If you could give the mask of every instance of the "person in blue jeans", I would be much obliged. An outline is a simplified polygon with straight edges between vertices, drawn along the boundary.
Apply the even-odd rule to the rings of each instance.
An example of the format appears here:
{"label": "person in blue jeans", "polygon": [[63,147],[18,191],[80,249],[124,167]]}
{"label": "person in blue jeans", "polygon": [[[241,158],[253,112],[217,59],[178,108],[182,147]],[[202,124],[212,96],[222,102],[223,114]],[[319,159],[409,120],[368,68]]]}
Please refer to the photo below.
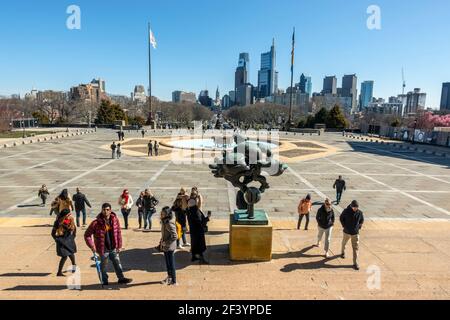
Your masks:
{"label": "person in blue jeans", "polygon": [[144,230],[151,230],[152,228],[152,217],[156,212],[156,207],[159,203],[159,202],[154,196],[149,189],[145,189],[144,200]]}
{"label": "person in blue jeans", "polygon": [[176,227],[175,216],[173,212],[170,207],[166,207],[162,209],[160,219],[161,217],[161,235],[160,250],[164,253],[167,270],[168,277],[160,283],[167,285],[178,285],[176,275],[175,258],[174,254],[176,249],[176,242],[178,237]]}
{"label": "person in blue jeans", "polygon": [[339,177],[335,182],[333,186],[334,189],[336,189],[336,204],[340,205],[342,195],[343,193],[346,189],[346,183],[342,176],[339,176]]}
{"label": "person in blue jeans", "polygon": [[87,226],[86,219],[87,216],[86,211],[86,204],[89,208],[93,208],[92,207],[86,196],[82,193],[81,194],[80,188],[76,188],[76,194],[73,195],[72,199],[74,203],[75,206],[76,218],[77,227],[80,227],[80,223],[81,213],[83,216],[83,226]]}

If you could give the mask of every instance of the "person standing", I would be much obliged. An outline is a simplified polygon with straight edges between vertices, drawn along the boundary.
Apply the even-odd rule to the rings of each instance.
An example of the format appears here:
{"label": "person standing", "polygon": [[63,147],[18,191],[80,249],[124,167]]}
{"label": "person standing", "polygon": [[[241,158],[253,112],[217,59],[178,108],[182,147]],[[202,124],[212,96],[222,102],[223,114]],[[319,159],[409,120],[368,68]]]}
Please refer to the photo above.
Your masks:
{"label": "person standing", "polygon": [[340,175],[333,185],[333,189],[336,189],[336,203],[339,205],[341,201],[341,198],[343,193],[346,189],[346,183],[342,176]]}
{"label": "person standing", "polygon": [[170,207],[164,207],[161,212],[161,233],[160,250],[164,253],[166,264],[168,276],[165,280],[162,281],[162,284],[173,285],[177,285],[175,261],[175,257],[176,243],[178,237],[176,227],[175,218],[172,211]]}
{"label": "person standing", "polygon": [[199,192],[198,187],[194,186],[191,190],[191,195],[195,193],[196,194],[196,198],[195,199],[197,203],[197,205],[200,211],[204,210],[203,209],[203,205],[204,205],[203,201],[203,197],[202,196]]}
{"label": "person standing", "polygon": [[187,217],[190,231],[191,241],[191,246],[192,262],[199,260],[201,264],[202,263],[208,264],[204,257],[204,253],[206,250],[205,228],[208,221],[210,217],[205,218],[198,206],[198,194],[195,192],[193,192],[190,197],[188,204]]}
{"label": "person standing", "polygon": [[114,141],[110,147],[112,152],[112,159],[115,159],[116,157],[116,151],[117,147],[115,143]]}
{"label": "person standing", "polygon": [[122,131],[121,136],[121,141],[125,141],[125,133],[126,132]]}
{"label": "person standing", "polygon": [[159,142],[157,141],[155,141],[154,146],[155,156],[158,157],[159,155]]}
{"label": "person standing", "polygon": [[119,198],[118,203],[121,207],[121,212],[124,218],[125,228],[127,231],[128,227],[128,218],[131,212],[132,207],[134,203],[132,197],[127,189],[125,189],[122,194]]}
{"label": "person standing", "polygon": [[86,220],[87,215],[86,212],[86,204],[89,208],[93,208],[92,207],[86,196],[82,193],[81,194],[80,188],[76,188],[76,194],[73,195],[72,200],[74,202],[76,215],[76,222],[78,229],[80,226],[80,218],[82,213],[83,219],[83,227],[87,225]]}
{"label": "person standing", "polygon": [[153,144],[151,139],[148,144],[148,156],[151,157],[153,156]]}
{"label": "person standing", "polygon": [[69,196],[68,190],[64,189],[61,193],[56,199],[54,204],[56,211],[57,209],[56,213],[58,214],[64,210],[66,209],[70,211],[68,212],[73,212],[74,208],[73,203]]}
{"label": "person standing", "polygon": [[305,230],[309,230],[308,229],[310,218],[310,214],[312,207],[311,195],[309,193],[306,197],[301,200],[298,206],[298,210],[299,218],[297,226],[297,229],[300,230],[303,217],[306,217],[306,223]]}
{"label": "person standing", "polygon": [[120,143],[117,145],[117,158],[120,159],[121,159],[122,153],[122,147]]}
{"label": "person standing", "polygon": [[325,234],[325,257],[328,258],[330,257],[329,251],[331,239],[332,232],[335,221],[335,216],[334,211],[331,204],[331,201],[327,198],[324,203],[319,209],[317,213],[316,218],[318,225],[318,236],[317,247],[320,247],[321,242],[324,234]]}
{"label": "person standing", "polygon": [[142,138],[145,138],[145,131],[146,130],[142,129],[141,134],[142,134]]}
{"label": "person standing", "polygon": [[117,132],[118,136],[118,140],[121,141],[122,139],[122,131],[119,131]]}
{"label": "person standing", "polygon": [[42,202],[41,206],[45,207],[44,206],[46,205],[46,201],[48,197],[50,194],[48,190],[48,189],[44,183],[40,189],[38,193],[38,196],[41,198]]}
{"label": "person standing", "polygon": [[[176,218],[176,222],[180,225],[181,229],[181,237],[184,246],[190,246],[186,239],[187,225],[187,219],[186,212],[188,205],[189,196],[186,193],[186,189],[182,188],[175,201],[173,205],[172,209],[175,213]],[[177,249],[184,249],[180,242],[180,239],[177,239]]]}
{"label": "person standing", "polygon": [[116,214],[111,209],[111,204],[105,203],[102,207],[102,211],[90,225],[84,234],[84,238],[87,245],[92,251],[95,254],[100,256],[101,264],[102,282],[105,286],[109,284],[107,270],[108,260],[112,261],[114,269],[119,281],[117,282],[120,284],[127,284],[132,282],[132,279],[125,278],[119,255],[122,248],[122,237],[120,223]]}
{"label": "person standing", "polygon": [[144,211],[145,209],[144,218],[144,230],[151,230],[152,228],[152,217],[156,212],[156,207],[159,203],[159,202],[154,196],[149,189],[145,189],[144,200]]}
{"label": "person standing", "polygon": [[144,197],[145,193],[143,192],[141,192],[139,197],[136,201],[136,205],[138,208],[138,216],[139,230],[142,229],[142,222],[144,215],[145,211],[144,204]]}
{"label": "person standing", "polygon": [[343,233],[342,250],[341,258],[345,260],[345,247],[349,240],[351,240],[352,247],[353,251],[353,266],[355,270],[359,270],[358,258],[359,254],[359,234],[362,227],[364,223],[364,217],[363,212],[359,210],[359,204],[355,199],[342,213],[340,217],[340,221],[342,225],[343,229]]}
{"label": "person standing", "polygon": [[58,256],[61,257],[59,264],[57,275],[59,277],[63,277],[63,267],[69,257],[72,264],[72,272],[75,272],[76,264],[75,258],[75,254],[77,251],[77,247],[75,242],[76,232],[76,228],[73,217],[68,209],[64,209],[59,213],[57,218],[54,223],[52,230],[51,235],[54,240],[56,244],[56,251]]}

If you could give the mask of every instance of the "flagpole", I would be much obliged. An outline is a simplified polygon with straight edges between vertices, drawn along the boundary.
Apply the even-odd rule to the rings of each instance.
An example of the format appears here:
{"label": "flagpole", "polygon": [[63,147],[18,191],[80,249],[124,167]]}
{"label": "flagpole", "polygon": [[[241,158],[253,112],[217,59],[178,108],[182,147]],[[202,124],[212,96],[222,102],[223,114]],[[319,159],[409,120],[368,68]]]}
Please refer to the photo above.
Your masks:
{"label": "flagpole", "polygon": [[148,42],[149,70],[149,112],[148,125],[152,126],[153,124],[153,117],[152,98],[152,76],[151,57],[151,43],[150,39],[151,35],[151,26],[149,22],[148,24]]}
{"label": "flagpole", "polygon": [[290,129],[292,122],[292,117],[293,97],[293,90],[294,92],[293,83],[294,64],[295,44],[295,26],[294,28],[292,42],[292,50],[291,69],[291,83],[290,102],[289,115],[288,126]]}

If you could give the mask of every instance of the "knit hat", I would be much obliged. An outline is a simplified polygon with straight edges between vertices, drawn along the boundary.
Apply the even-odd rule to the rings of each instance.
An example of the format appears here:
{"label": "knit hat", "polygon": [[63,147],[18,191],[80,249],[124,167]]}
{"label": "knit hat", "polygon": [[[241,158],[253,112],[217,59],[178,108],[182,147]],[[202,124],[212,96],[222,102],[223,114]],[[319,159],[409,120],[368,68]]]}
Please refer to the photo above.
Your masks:
{"label": "knit hat", "polygon": [[358,201],[354,200],[351,202],[351,207],[354,208],[359,208],[359,204]]}

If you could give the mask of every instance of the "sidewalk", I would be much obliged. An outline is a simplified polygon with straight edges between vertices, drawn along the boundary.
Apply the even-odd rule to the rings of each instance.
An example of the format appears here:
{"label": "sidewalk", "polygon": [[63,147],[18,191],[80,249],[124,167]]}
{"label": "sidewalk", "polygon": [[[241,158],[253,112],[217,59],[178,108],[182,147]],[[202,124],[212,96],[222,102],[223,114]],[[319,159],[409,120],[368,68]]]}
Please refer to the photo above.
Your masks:
{"label": "sidewalk", "polygon": [[[213,220],[210,225],[210,232],[207,237],[209,265],[191,264],[189,251],[179,251],[175,256],[180,287],[163,287],[158,282],[165,278],[164,256],[152,249],[160,240],[159,223],[154,223],[155,232],[145,233],[133,229],[123,232],[125,250],[120,256],[127,275],[135,280],[130,287],[113,285],[102,291],[90,258],[91,253],[83,241],[83,230],[78,230],[77,242],[79,251],[77,259],[81,272],[82,291],[71,291],[66,289],[66,279],[54,277],[58,262],[49,226],[53,222],[51,217],[27,219],[23,218],[0,218],[0,255],[2,259],[0,266],[0,299],[179,299],[231,299],[235,300],[250,299],[450,299],[450,221],[441,220],[420,221],[382,220],[367,220],[361,235],[360,272],[352,270],[351,247],[347,247],[347,260],[336,256],[325,262],[322,249],[311,247],[316,241],[316,223],[312,221],[310,231],[292,230],[296,225],[295,221],[274,221],[274,232],[273,261],[266,263],[233,263],[228,260],[228,220]],[[341,227],[335,226],[331,248],[333,255],[339,255],[342,236]],[[368,280],[371,288],[376,287],[374,272],[380,270],[381,289],[368,289]],[[110,283],[116,281],[115,275],[111,274]],[[133,215],[131,229],[136,227]]]}
{"label": "sidewalk", "polygon": [[[8,148],[20,145],[36,143],[58,139],[62,138],[82,135],[95,132],[93,129],[70,129],[68,132],[59,128],[55,129],[52,128],[45,130],[42,129],[41,131],[52,131],[56,133],[49,134],[37,135],[33,137],[21,138],[12,138],[0,139],[0,149],[4,148]],[[32,130],[34,131],[38,131],[40,130]]]}

